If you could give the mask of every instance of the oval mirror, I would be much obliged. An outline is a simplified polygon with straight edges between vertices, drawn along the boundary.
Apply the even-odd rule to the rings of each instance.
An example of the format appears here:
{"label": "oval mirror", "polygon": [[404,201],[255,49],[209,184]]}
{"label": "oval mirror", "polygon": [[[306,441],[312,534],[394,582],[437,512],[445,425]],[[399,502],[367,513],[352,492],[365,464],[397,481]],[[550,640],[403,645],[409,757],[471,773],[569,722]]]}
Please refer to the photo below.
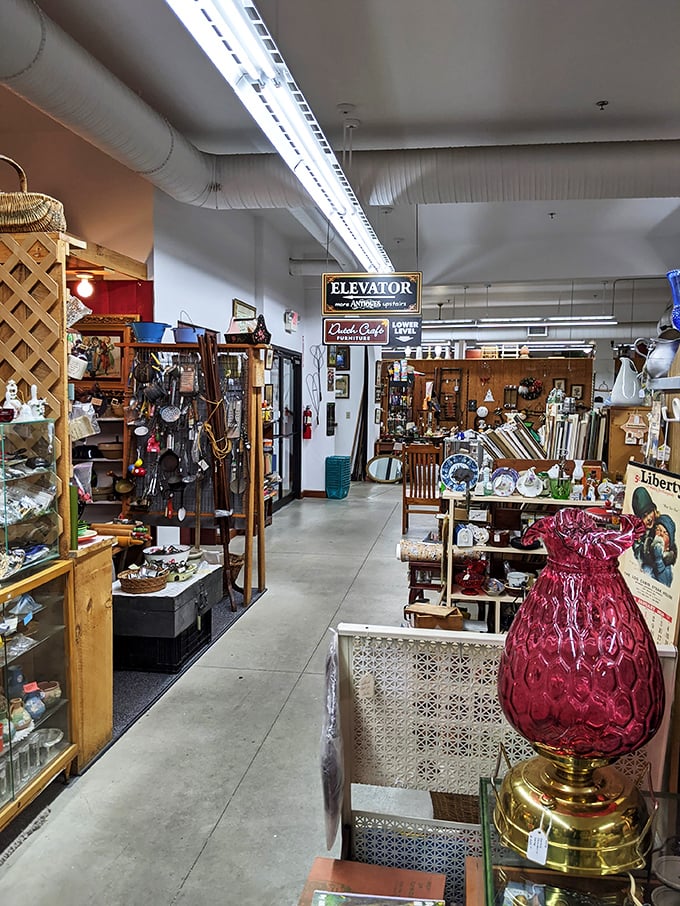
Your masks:
{"label": "oval mirror", "polygon": [[402,462],[400,457],[387,455],[382,455],[371,458],[367,464],[367,475],[370,480],[381,483],[396,483],[402,480]]}

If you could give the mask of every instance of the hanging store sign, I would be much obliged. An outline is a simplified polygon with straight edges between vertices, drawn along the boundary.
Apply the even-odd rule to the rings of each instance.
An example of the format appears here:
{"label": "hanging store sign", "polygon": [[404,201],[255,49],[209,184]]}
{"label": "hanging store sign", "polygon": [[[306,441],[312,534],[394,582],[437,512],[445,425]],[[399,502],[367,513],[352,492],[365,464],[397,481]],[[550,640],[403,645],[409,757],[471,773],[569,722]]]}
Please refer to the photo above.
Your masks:
{"label": "hanging store sign", "polygon": [[422,335],[422,321],[420,317],[415,318],[390,318],[390,325],[389,348],[396,348],[410,346],[420,346]]}
{"label": "hanging store sign", "polygon": [[323,318],[323,344],[387,345],[389,337],[389,321],[386,317],[381,319],[371,318]]}
{"label": "hanging store sign", "polygon": [[369,274],[322,274],[322,315],[419,315],[421,311],[421,295],[422,273]]}

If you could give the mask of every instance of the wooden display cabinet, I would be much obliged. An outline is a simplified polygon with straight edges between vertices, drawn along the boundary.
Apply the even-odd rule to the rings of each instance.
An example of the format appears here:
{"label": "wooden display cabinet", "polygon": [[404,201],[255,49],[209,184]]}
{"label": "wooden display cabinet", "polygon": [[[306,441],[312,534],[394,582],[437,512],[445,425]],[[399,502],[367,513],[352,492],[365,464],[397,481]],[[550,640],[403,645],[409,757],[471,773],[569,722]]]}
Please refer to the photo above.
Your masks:
{"label": "wooden display cabinet", "polygon": [[[74,741],[76,718],[72,693],[74,682],[72,663],[73,616],[73,574],[70,562],[59,561],[28,578],[4,586],[0,592],[0,616],[6,626],[8,620],[17,619],[16,628],[3,631],[0,653],[0,673],[3,695],[15,716],[11,733],[7,717],[2,717],[3,747],[0,756],[0,830],[27,807],[58,774],[63,773],[68,777],[77,755],[77,746]],[[28,712],[30,723],[24,727],[26,711],[17,711],[18,703],[31,697],[31,686],[36,683],[51,689],[41,704],[42,713]],[[6,706],[1,697],[0,705]]]}
{"label": "wooden display cabinet", "polygon": [[[430,425],[435,432],[438,427],[447,433],[454,427],[464,430],[477,428],[476,411],[482,404],[490,411],[485,423],[492,427],[504,421],[504,413],[516,403],[517,408],[539,418],[544,415],[547,397],[554,386],[562,387],[567,395],[577,393],[577,407],[590,410],[592,404],[593,358],[576,358],[451,359],[412,359],[407,361],[415,372],[409,408],[411,419],[422,436]],[[391,383],[388,370],[393,361],[382,360],[380,376],[382,419],[381,426],[381,438],[394,437],[389,420]],[[533,400],[525,400],[519,392],[520,383],[529,377],[541,382],[541,393]],[[433,387],[440,407],[439,418],[430,419],[426,401],[426,388],[429,381],[433,381]]]}

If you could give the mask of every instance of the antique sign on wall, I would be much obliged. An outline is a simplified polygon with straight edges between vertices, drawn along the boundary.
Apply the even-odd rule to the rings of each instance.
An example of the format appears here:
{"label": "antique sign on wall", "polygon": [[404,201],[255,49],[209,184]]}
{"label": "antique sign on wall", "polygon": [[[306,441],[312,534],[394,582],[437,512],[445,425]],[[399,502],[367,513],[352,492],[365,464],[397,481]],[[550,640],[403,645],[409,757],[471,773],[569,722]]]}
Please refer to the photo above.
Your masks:
{"label": "antique sign on wall", "polygon": [[620,570],[645,618],[656,644],[677,644],[678,602],[680,595],[680,565],[677,558],[678,551],[676,531],[680,525],[680,476],[654,467],[630,461],[627,467],[623,512],[635,514],[645,522],[645,532],[619,559]]}
{"label": "antique sign on wall", "polygon": [[322,315],[421,315],[421,294],[422,274],[418,272],[410,273],[375,274],[322,274]]}
{"label": "antique sign on wall", "polygon": [[323,344],[382,345],[388,345],[389,333],[389,318],[370,318],[323,318]]}

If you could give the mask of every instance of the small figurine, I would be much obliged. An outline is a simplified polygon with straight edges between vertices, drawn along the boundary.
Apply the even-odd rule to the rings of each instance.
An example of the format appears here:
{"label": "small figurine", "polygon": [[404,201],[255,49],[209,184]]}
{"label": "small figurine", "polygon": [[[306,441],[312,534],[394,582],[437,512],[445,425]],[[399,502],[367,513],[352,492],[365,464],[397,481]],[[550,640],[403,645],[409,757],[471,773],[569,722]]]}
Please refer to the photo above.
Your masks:
{"label": "small figurine", "polygon": [[18,387],[16,382],[12,379],[6,382],[6,394],[3,406],[8,409],[13,409],[16,414],[20,412],[22,404],[18,397]]}

